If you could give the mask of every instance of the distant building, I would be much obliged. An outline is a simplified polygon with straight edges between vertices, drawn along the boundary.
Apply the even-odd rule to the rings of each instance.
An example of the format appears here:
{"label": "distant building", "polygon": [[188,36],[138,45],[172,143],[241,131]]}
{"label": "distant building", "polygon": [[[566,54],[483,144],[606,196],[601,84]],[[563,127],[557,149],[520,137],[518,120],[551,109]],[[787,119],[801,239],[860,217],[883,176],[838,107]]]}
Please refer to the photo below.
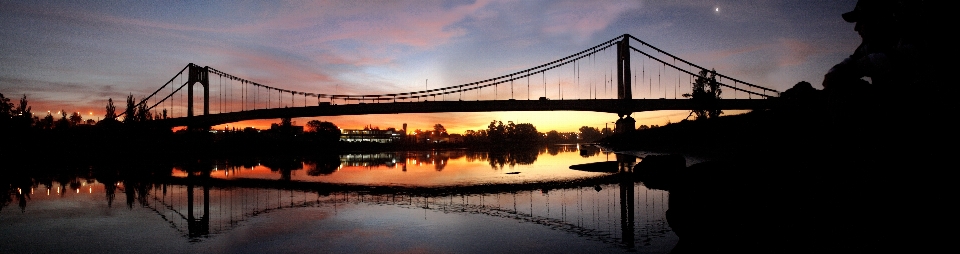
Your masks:
{"label": "distant building", "polygon": [[341,130],[340,141],[349,142],[366,142],[389,143],[393,143],[401,141],[405,135],[397,130],[391,128],[386,130],[370,129],[345,129]]}
{"label": "distant building", "polygon": [[464,141],[464,136],[460,134],[450,134],[446,137],[445,138],[445,142],[454,143],[463,143]]}
{"label": "distant building", "polygon": [[304,126],[297,126],[293,125],[285,127],[284,126],[273,123],[271,126],[270,130],[273,132],[288,132],[296,134],[302,134],[304,131]]}

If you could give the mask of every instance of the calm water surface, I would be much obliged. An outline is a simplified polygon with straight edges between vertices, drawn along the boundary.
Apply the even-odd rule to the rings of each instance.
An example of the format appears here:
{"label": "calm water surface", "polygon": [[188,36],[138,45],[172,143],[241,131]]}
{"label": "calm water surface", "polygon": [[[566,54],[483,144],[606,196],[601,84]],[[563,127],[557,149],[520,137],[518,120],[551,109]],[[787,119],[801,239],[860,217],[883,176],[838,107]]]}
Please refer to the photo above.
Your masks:
{"label": "calm water surface", "polygon": [[[0,253],[51,252],[238,252],[242,253],[305,252],[388,252],[464,253],[509,252],[619,252],[668,253],[678,241],[664,217],[668,200],[668,192],[648,189],[639,183],[629,182],[547,189],[531,183],[562,182],[601,177],[611,174],[570,170],[569,165],[612,160],[636,162],[634,157],[600,152],[597,148],[573,146],[553,147],[524,153],[491,153],[462,150],[334,155],[317,158],[262,159],[242,162],[220,161],[209,164],[209,180],[178,166],[173,166],[166,176],[156,177],[92,174],[80,176],[50,175],[10,184],[9,195],[0,211],[0,233],[5,239],[0,245]],[[285,188],[285,183],[343,183],[347,185],[455,188],[442,194],[425,192],[318,191],[309,187]],[[519,187],[506,191],[489,190],[458,193],[456,187],[511,183]],[[230,184],[250,179],[270,185]]]}

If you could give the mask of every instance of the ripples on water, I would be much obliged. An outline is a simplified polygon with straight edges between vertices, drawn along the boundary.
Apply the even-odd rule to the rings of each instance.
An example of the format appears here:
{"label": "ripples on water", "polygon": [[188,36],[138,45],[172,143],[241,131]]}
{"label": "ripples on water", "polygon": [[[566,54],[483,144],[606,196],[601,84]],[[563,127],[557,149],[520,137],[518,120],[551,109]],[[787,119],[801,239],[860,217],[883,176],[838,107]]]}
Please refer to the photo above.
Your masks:
{"label": "ripples on water", "polygon": [[[524,184],[534,182],[565,181],[602,176],[608,174],[568,170],[569,165],[615,159],[616,155],[590,151],[583,153],[574,147],[538,151],[531,156],[472,152],[466,150],[339,155],[336,163],[304,159],[282,162],[261,162],[247,165],[226,161],[214,163],[210,176],[221,180],[215,184],[175,167],[167,180],[116,177],[56,176],[56,180],[34,178],[29,184],[12,184],[0,215],[0,233],[12,240],[0,244],[2,253],[42,251],[131,251],[244,252],[267,251],[398,252],[409,251],[432,252],[545,251],[566,252],[570,250],[616,252],[666,253],[677,242],[664,217],[669,196],[665,191],[647,189],[640,183],[628,182],[554,188]],[[273,182],[305,182],[389,186],[449,187],[445,192],[416,191],[390,192],[337,190],[325,191],[310,187],[284,187],[283,183],[264,186],[231,185],[232,180],[269,179]],[[487,190],[458,193],[459,187],[491,184],[518,184],[508,191]]]}

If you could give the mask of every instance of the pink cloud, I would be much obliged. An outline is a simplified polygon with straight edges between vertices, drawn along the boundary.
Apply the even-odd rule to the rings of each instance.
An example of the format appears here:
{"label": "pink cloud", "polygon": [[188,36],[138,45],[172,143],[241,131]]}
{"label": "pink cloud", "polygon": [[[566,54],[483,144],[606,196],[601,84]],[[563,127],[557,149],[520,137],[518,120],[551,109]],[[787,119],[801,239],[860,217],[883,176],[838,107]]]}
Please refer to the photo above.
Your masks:
{"label": "pink cloud", "polygon": [[[307,45],[342,40],[353,40],[375,45],[404,45],[425,48],[445,43],[451,38],[466,33],[461,29],[450,26],[463,20],[487,5],[489,1],[478,1],[472,4],[460,6],[449,9],[444,9],[435,3],[421,2],[372,2],[352,3],[340,2],[332,4],[339,6],[308,7],[304,10],[319,9],[326,10],[318,12],[302,11],[292,15],[271,21],[274,24],[278,24],[282,27],[313,30],[317,34],[314,38],[303,43]],[[297,25],[306,23],[319,25],[309,26]],[[333,14],[328,10],[337,10]]]}
{"label": "pink cloud", "polygon": [[[731,62],[725,59],[741,57],[748,55],[756,55],[767,56],[766,59],[773,59],[776,67],[785,67],[803,64],[812,56],[825,53],[828,51],[814,45],[800,40],[788,38],[781,38],[776,41],[768,43],[748,45],[736,48],[702,52],[687,55],[681,57],[687,60],[695,63],[702,62],[706,63],[715,62]],[[755,61],[767,61],[763,59],[756,59]]]}
{"label": "pink cloud", "polygon": [[542,29],[545,33],[553,35],[570,35],[583,40],[589,39],[595,33],[604,30],[622,14],[640,8],[640,2],[623,2],[615,4],[599,4],[595,2],[587,1],[567,1],[548,7],[545,11],[548,20],[546,26]]}
{"label": "pink cloud", "polygon": [[823,53],[826,51],[809,43],[794,39],[781,39],[777,42],[776,46],[780,52],[778,62],[778,66],[790,66],[802,64],[811,56]]}

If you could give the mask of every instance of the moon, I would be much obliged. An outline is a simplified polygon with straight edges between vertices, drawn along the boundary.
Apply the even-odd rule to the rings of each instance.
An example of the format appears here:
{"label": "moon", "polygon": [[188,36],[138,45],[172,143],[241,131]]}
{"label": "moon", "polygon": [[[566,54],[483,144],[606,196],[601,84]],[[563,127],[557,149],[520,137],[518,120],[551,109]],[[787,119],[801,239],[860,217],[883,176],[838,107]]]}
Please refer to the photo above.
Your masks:
{"label": "moon", "polygon": [[715,7],[715,12],[719,12],[719,7],[717,7],[716,9]]}

